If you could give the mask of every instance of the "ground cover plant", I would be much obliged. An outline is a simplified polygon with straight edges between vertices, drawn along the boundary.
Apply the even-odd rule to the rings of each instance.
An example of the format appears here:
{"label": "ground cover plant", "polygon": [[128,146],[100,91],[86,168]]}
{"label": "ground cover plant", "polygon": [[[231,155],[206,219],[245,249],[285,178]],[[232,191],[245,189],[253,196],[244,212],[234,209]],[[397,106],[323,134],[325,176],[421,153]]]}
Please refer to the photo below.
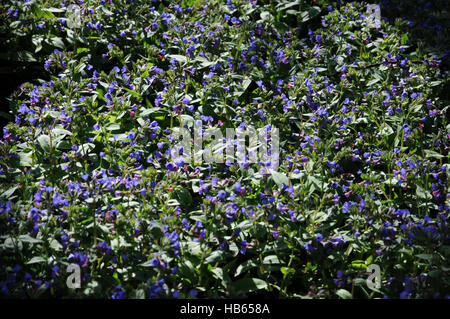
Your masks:
{"label": "ground cover plant", "polygon": [[[39,76],[20,86],[11,96],[9,120],[0,143],[0,290],[2,298],[230,298],[253,297],[276,298],[446,298],[450,297],[450,257],[448,165],[448,21],[445,17],[449,1],[382,1],[382,18],[375,24],[363,2],[315,1],[124,1],[11,1],[1,4],[2,59],[8,59],[11,72],[34,70]],[[272,126],[280,129],[279,167],[270,174],[263,173],[273,162],[233,163],[229,157],[214,165],[173,159],[170,152],[175,142],[172,132],[181,125],[191,131],[196,127],[220,129],[254,127],[270,132]],[[374,264],[381,268],[381,287],[367,287],[368,266]],[[68,288],[68,266],[79,265],[81,280],[80,288]],[[397,9],[404,18],[394,16]]]}

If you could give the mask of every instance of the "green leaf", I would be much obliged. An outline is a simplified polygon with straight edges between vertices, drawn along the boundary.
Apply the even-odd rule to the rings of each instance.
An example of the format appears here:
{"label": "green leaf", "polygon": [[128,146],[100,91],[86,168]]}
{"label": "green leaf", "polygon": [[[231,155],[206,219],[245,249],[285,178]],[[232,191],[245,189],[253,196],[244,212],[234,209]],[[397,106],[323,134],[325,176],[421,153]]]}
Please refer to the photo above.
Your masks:
{"label": "green leaf", "polygon": [[199,242],[187,242],[187,250],[191,255],[195,256],[199,256],[201,255],[203,250],[202,251],[201,243]]}
{"label": "green leaf", "polygon": [[290,1],[286,3],[287,2],[282,2],[276,5],[281,7],[278,8],[279,11],[283,11],[293,7],[299,5],[299,0],[295,0],[297,1]]}
{"label": "green leaf", "polygon": [[48,10],[42,10],[40,7],[42,6],[39,4],[33,4],[32,7],[32,11],[38,20],[39,19],[45,18],[50,19],[54,19],[56,18],[52,11]]}
{"label": "green leaf", "polygon": [[269,255],[271,256],[266,256],[263,260],[263,264],[279,264],[281,263],[280,260],[279,260],[277,255]]}
{"label": "green leaf", "polygon": [[235,229],[237,229],[241,231],[243,231],[249,229],[253,227],[253,222],[250,220],[245,220],[243,221],[236,226]]}
{"label": "green leaf", "polygon": [[402,45],[406,45],[408,42],[408,36],[405,32],[405,35],[404,33],[401,39],[401,43]]}
{"label": "green leaf", "polygon": [[45,261],[47,260],[42,257],[38,256],[37,256],[35,257],[33,257],[29,262],[28,260],[27,264],[44,263],[47,262]]}
{"label": "green leaf", "polygon": [[206,263],[210,263],[212,264],[218,262],[223,261],[228,254],[225,252],[221,250],[216,250],[211,252],[206,256],[205,261]]}
{"label": "green leaf", "polygon": [[133,299],[145,299],[145,290],[143,289],[137,289],[132,292],[130,297]]}
{"label": "green leaf", "polygon": [[340,298],[345,299],[351,299],[353,298],[350,292],[344,289],[339,289],[336,293]]}
{"label": "green leaf", "polygon": [[133,90],[129,89],[125,87],[124,88],[125,90],[131,94],[139,99],[143,98],[141,97],[143,96],[139,93]]}
{"label": "green leaf", "polygon": [[58,240],[54,239],[53,239],[50,244],[50,247],[56,251],[60,251],[64,248],[63,247],[59,242]]}
{"label": "green leaf", "polygon": [[43,8],[42,11],[46,11],[54,13],[60,13],[65,12],[65,9],[50,7],[52,8]]}
{"label": "green leaf", "polygon": [[251,259],[249,259],[238,266],[236,270],[235,275],[236,277],[250,269],[254,267],[257,267],[257,265],[255,261]]}
{"label": "green leaf", "polygon": [[185,114],[182,114],[181,116],[181,120],[183,124],[183,126],[186,125],[191,126],[193,125],[195,121],[193,117],[189,115]]}
{"label": "green leaf", "polygon": [[108,123],[105,127],[105,129],[111,131],[120,130],[120,128],[121,128],[119,124],[115,123]]}
{"label": "green leaf", "polygon": [[37,140],[38,140],[39,145],[40,145],[44,152],[49,153],[50,153],[50,137],[47,135],[40,135]]}
{"label": "green leaf", "polygon": [[52,130],[51,131],[52,136],[53,140],[53,142],[59,149],[59,144],[61,143],[65,136],[70,136],[74,135],[70,131],[60,128],[56,128]]}
{"label": "green leaf", "polygon": [[180,55],[168,55],[168,56],[171,60],[172,58],[177,60],[178,62],[185,63],[187,61],[187,57]]}
{"label": "green leaf", "polygon": [[150,114],[160,111],[160,108],[156,107],[152,107],[154,108],[142,109],[141,112],[140,111],[139,116],[144,117]]}
{"label": "green leaf", "polygon": [[28,167],[32,166],[32,160],[31,155],[32,157],[33,152],[23,153],[25,152],[22,152],[18,153],[19,158],[19,162],[20,166],[23,166]]}
{"label": "green leaf", "polygon": [[247,78],[242,82],[242,88],[238,93],[236,96],[241,96],[247,89],[250,85],[252,81],[251,79]]}
{"label": "green leaf", "polygon": [[352,268],[357,269],[362,269],[366,270],[367,268],[367,266],[364,260],[354,260],[353,262],[352,260],[351,266]]}
{"label": "green leaf", "polygon": [[13,60],[17,61],[26,62],[35,62],[37,61],[34,57],[31,52],[25,51],[19,51],[13,56]]}
{"label": "green leaf", "polygon": [[192,283],[195,279],[195,270],[193,265],[191,261],[187,260],[184,261],[186,262],[181,263],[179,268],[181,273],[185,278],[189,279],[189,282]]}
{"label": "green leaf", "polygon": [[232,286],[238,291],[240,291],[246,293],[258,290],[266,289],[268,286],[267,282],[258,278],[250,278],[246,277],[239,280],[235,282],[233,282]]}
{"label": "green leaf", "polygon": [[87,48],[77,48],[77,54],[80,54],[84,52],[88,52],[90,50]]}
{"label": "green leaf", "polygon": [[271,12],[266,11],[262,11],[264,12],[261,12],[260,16],[263,21],[268,21],[273,19],[273,16],[269,13]]}
{"label": "green leaf", "polygon": [[229,249],[233,256],[234,257],[238,254],[240,250],[238,246],[237,247],[236,243],[232,242],[229,246]]}
{"label": "green leaf", "polygon": [[187,207],[191,205],[192,201],[192,197],[188,189],[187,189],[183,187],[175,189],[172,193],[173,199],[177,200],[183,207]]}
{"label": "green leaf", "polygon": [[283,173],[278,172],[273,170],[271,170],[271,174],[272,178],[276,184],[280,187],[282,187],[282,184],[289,185],[289,180],[287,176]]}
{"label": "green leaf", "polygon": [[433,256],[432,254],[419,254],[415,256],[421,259],[428,260],[432,260]]}
{"label": "green leaf", "polygon": [[28,235],[20,235],[19,238],[20,241],[27,243],[33,244],[38,243],[42,243],[42,240],[34,238]]}
{"label": "green leaf", "polygon": [[384,135],[388,136],[394,133],[394,132],[392,128],[392,127],[387,124],[385,124],[385,125],[380,132],[381,135],[386,136]]}
{"label": "green leaf", "polygon": [[96,146],[92,143],[84,143],[86,144],[82,144],[79,148],[78,151],[84,156],[90,153],[95,147]]}
{"label": "green leaf", "polygon": [[283,275],[287,275],[286,276],[291,274],[295,274],[295,269],[286,267],[281,267],[281,269],[280,269]]}
{"label": "green leaf", "polygon": [[19,187],[15,186],[13,187],[12,187],[4,192],[3,192],[1,196],[7,199],[11,198],[11,197],[13,194],[18,188]]}
{"label": "green leaf", "polygon": [[4,241],[3,245],[5,248],[12,249],[16,249],[16,248],[20,251],[22,250],[23,246],[22,242],[20,240],[10,237],[9,237]]}
{"label": "green leaf", "polygon": [[374,84],[380,82],[380,79],[378,78],[376,78],[372,80],[368,82],[367,82],[366,86],[369,87],[370,87]]}
{"label": "green leaf", "polygon": [[429,158],[429,157],[433,158],[440,159],[444,157],[444,155],[443,155],[431,150],[425,150],[424,152],[426,153],[426,157]]}
{"label": "green leaf", "polygon": [[62,39],[63,38],[58,37],[55,37],[51,38],[51,43],[56,47],[61,48],[59,49],[64,49],[65,47],[65,45]]}
{"label": "green leaf", "polygon": [[419,186],[417,186],[416,189],[416,195],[421,199],[431,200],[433,198],[432,194],[429,193]]}
{"label": "green leaf", "polygon": [[361,278],[357,278],[353,280],[353,284],[356,286],[366,286],[367,284],[366,279]]}
{"label": "green leaf", "polygon": [[227,288],[228,285],[231,280],[228,274],[222,268],[218,267],[217,268],[211,269],[211,271],[213,275],[213,277],[220,281],[221,285],[225,288]]}
{"label": "green leaf", "polygon": [[194,62],[200,62],[200,69],[212,66],[217,62],[207,60],[206,58],[199,56],[194,59]]}
{"label": "green leaf", "polygon": [[308,10],[301,13],[301,20],[302,22],[306,22],[312,19],[318,15],[319,15],[321,11],[320,7],[314,6],[308,9]]}

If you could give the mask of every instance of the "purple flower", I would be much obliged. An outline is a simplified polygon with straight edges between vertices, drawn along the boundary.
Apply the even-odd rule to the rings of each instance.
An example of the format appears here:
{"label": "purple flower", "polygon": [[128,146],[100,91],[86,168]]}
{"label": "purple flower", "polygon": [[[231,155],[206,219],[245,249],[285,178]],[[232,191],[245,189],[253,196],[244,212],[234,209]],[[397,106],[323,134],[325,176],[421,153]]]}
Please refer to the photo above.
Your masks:
{"label": "purple flower", "polygon": [[2,294],[7,295],[11,294],[10,293],[8,288],[6,284],[7,283],[1,283],[3,284],[1,290]]}
{"label": "purple flower", "polygon": [[191,288],[190,293],[193,297],[196,297],[198,295],[198,291],[196,289],[192,289]]}
{"label": "purple flower", "polygon": [[27,282],[27,283],[31,281],[32,279],[32,275],[28,273],[26,273],[24,277],[25,282]]}
{"label": "purple flower", "polygon": [[129,132],[127,136],[129,138],[127,139],[134,140],[136,136],[137,135],[133,132]]}
{"label": "purple flower", "polygon": [[168,171],[173,171],[175,169],[175,165],[172,163],[170,162],[165,165],[165,166]]}
{"label": "purple flower", "polygon": [[26,114],[30,111],[28,107],[27,108],[26,104],[23,104],[19,107],[18,112],[22,114]]}
{"label": "purple flower", "polygon": [[225,198],[227,194],[226,191],[222,190],[220,190],[218,194],[218,196],[220,199],[224,199]]}
{"label": "purple flower", "polygon": [[159,262],[158,258],[155,257],[150,260],[150,264],[154,267],[158,266],[160,264],[160,260]]}
{"label": "purple flower", "polygon": [[407,287],[402,293],[401,291],[400,298],[400,299],[404,299],[408,298],[410,294],[410,291]]}
{"label": "purple flower", "polygon": [[404,66],[408,63],[408,59],[406,58],[400,62],[401,67],[402,66]]}
{"label": "purple flower", "polygon": [[120,283],[116,288],[116,289],[111,297],[113,299],[124,299],[126,298],[126,294],[125,293],[122,289],[122,285]]}
{"label": "purple flower", "polygon": [[242,240],[244,241],[241,241],[240,246],[241,246],[240,251],[241,254],[245,254],[248,246],[248,244],[246,240]]}
{"label": "purple flower", "polygon": [[311,243],[309,242],[305,244],[304,247],[307,251],[312,251],[313,249],[313,247]]}

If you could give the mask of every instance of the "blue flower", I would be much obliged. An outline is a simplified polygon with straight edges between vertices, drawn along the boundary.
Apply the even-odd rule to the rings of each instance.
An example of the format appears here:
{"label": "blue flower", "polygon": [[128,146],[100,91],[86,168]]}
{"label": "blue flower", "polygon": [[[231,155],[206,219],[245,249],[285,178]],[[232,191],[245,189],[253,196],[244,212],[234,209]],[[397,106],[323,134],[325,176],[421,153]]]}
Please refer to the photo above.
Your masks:
{"label": "blue flower", "polygon": [[220,199],[224,199],[225,198],[227,194],[224,190],[220,190],[218,194],[218,196]]}
{"label": "blue flower", "polygon": [[241,246],[240,251],[241,254],[245,254],[248,246],[248,244],[246,240],[242,240],[244,241],[241,241],[240,246]]}
{"label": "blue flower", "polygon": [[26,105],[27,104],[23,104],[19,107],[18,112],[22,114],[26,114],[30,111]]}
{"label": "blue flower", "polygon": [[304,247],[307,251],[312,251],[313,249],[313,247],[311,243],[309,242],[305,244]]}
{"label": "blue flower", "polygon": [[137,135],[133,132],[129,132],[127,135],[128,139],[130,140],[134,140],[136,136]]}
{"label": "blue flower", "polygon": [[155,257],[150,260],[150,264],[154,267],[158,266],[160,263],[159,259]]}
{"label": "blue flower", "polygon": [[113,299],[124,299],[126,298],[126,294],[125,293],[122,289],[122,285],[120,283],[116,288],[116,289],[111,297]]}
{"label": "blue flower", "polygon": [[404,66],[408,63],[408,59],[406,58],[400,62],[401,67],[402,66]]}
{"label": "blue flower", "polygon": [[198,291],[196,289],[192,289],[191,288],[190,293],[193,297],[196,297],[198,295]]}
{"label": "blue flower", "polygon": [[28,273],[26,273],[24,277],[25,282],[27,282],[27,283],[31,281],[32,279],[32,275]]}
{"label": "blue flower", "polygon": [[1,290],[2,294],[7,295],[11,294],[10,293],[8,288],[6,284],[7,283],[2,283],[2,287]]}
{"label": "blue flower", "polygon": [[172,163],[170,162],[165,165],[165,166],[168,171],[173,171],[175,169],[175,165]]}
{"label": "blue flower", "polygon": [[407,288],[402,292],[400,294],[400,299],[405,299],[409,297],[410,295],[410,290],[411,289]]}

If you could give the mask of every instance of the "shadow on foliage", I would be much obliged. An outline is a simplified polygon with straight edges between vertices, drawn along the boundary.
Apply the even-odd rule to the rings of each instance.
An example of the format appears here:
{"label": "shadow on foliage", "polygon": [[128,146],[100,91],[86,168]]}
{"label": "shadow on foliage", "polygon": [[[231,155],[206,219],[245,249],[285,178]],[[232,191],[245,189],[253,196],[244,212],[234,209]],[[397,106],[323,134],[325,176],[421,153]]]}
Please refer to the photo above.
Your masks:
{"label": "shadow on foliage", "polygon": [[[380,4],[382,17],[391,23],[395,23],[398,18],[409,22],[408,27],[404,30],[408,37],[408,50],[412,52],[418,49],[431,55],[439,57],[442,61],[440,65],[442,72],[448,72],[450,68],[450,52],[449,29],[450,19],[449,8],[450,0],[435,0],[431,1],[421,0],[384,0],[372,1],[364,1],[364,3]],[[34,81],[39,78],[44,79],[48,77],[42,65],[36,62],[26,62],[18,60],[13,62],[10,57],[0,57],[0,64],[0,106],[0,128],[15,119],[9,114],[10,106],[9,99],[22,83]],[[320,26],[321,17],[327,14],[331,1],[319,0],[303,1],[301,5],[305,10],[309,7],[318,6],[322,9],[319,15],[308,21],[308,27],[299,29],[300,34],[306,36],[308,29],[314,29]],[[439,94],[443,99],[450,100],[450,90],[449,83],[445,83]],[[276,15],[276,6],[280,1],[259,0],[258,5],[270,5]],[[298,18],[290,16],[283,20],[291,27],[298,24]],[[10,36],[3,31],[0,37],[1,43],[5,43]],[[339,6],[351,1],[338,1],[334,4]],[[24,48],[18,47],[17,52]],[[4,130],[0,130],[1,137]],[[11,53],[11,48],[7,51]]]}

